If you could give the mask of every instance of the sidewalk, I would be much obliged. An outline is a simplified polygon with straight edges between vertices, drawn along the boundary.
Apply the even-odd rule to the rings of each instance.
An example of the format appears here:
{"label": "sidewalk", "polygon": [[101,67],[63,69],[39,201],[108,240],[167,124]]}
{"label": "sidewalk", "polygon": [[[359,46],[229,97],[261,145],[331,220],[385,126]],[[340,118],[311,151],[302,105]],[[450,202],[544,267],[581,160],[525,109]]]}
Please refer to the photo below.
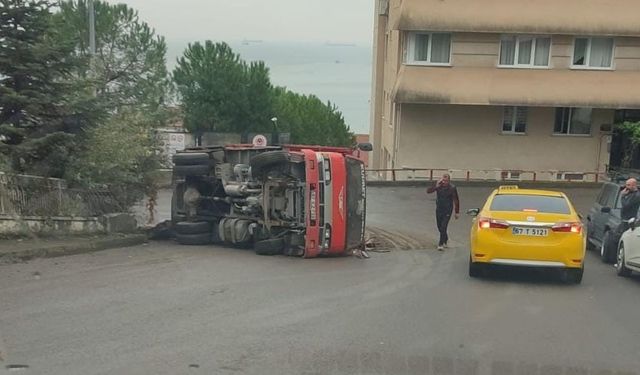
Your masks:
{"label": "sidewalk", "polygon": [[22,239],[0,240],[0,263],[9,263],[28,260],[40,257],[53,257],[92,252],[115,248],[127,247],[139,245],[147,242],[147,236],[144,234],[111,234],[106,235],[79,237],[74,236],[63,238],[44,238]]}

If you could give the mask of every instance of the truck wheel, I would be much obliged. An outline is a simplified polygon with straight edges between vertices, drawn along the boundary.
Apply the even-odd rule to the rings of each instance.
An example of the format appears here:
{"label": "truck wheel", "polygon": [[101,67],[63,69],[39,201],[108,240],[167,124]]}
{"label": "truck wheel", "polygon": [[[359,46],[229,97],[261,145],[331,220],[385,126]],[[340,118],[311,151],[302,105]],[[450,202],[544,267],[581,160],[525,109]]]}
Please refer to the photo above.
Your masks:
{"label": "truck wheel", "polygon": [[173,170],[173,174],[177,177],[196,176],[209,175],[211,168],[208,164],[206,165],[176,165]]}
{"label": "truck wheel", "polygon": [[173,224],[187,220],[186,214],[180,213],[184,211],[184,207],[179,207],[179,203],[183,200],[178,196],[184,193],[184,183],[178,183],[173,190],[172,194],[171,203],[171,220]]}
{"label": "truck wheel", "polygon": [[173,161],[174,165],[178,166],[195,165],[210,165],[210,159],[208,154],[204,153],[180,153],[173,156]]}
{"label": "truck wheel", "polygon": [[176,240],[179,244],[186,245],[206,245],[211,243],[211,233],[201,233],[197,234],[176,234]]}
{"label": "truck wheel", "polygon": [[203,221],[201,222],[188,222],[179,222],[174,225],[175,232],[178,234],[201,234],[205,233],[210,234],[211,232],[211,223]]}
{"label": "truck wheel", "polygon": [[269,239],[261,241],[257,241],[254,245],[255,252],[259,255],[277,255],[283,253],[285,244],[283,239],[279,238],[277,239]]}
{"label": "truck wheel", "polygon": [[271,151],[262,153],[255,156],[250,160],[251,172],[254,177],[261,178],[271,169],[276,166],[282,165],[286,164],[289,160],[289,156],[288,152],[282,151]]}

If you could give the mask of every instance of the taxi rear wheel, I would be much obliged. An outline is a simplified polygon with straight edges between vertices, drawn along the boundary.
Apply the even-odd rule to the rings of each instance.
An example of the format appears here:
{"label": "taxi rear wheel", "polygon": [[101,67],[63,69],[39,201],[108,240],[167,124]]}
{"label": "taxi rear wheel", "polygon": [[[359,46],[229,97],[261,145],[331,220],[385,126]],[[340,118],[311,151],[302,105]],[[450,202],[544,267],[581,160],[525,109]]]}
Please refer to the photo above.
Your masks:
{"label": "taxi rear wheel", "polygon": [[584,267],[579,269],[566,269],[564,278],[567,283],[576,284],[580,284],[582,281],[584,271]]}
{"label": "taxi rear wheel", "polygon": [[471,257],[469,260],[469,276],[473,278],[477,278],[482,276],[483,274],[483,267],[484,265],[472,262]]}

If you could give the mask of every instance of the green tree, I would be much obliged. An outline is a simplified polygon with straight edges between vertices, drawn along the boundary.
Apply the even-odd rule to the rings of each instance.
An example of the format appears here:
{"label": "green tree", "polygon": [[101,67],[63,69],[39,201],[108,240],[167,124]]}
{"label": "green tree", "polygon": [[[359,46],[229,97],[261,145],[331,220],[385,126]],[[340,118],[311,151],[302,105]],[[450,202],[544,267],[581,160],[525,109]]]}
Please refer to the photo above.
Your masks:
{"label": "green tree", "polygon": [[69,73],[75,66],[75,61],[70,58],[69,52],[72,47],[56,34],[51,14],[52,2],[48,0],[0,0],[0,135],[2,139],[0,146],[0,152],[9,160],[13,170],[20,172],[33,172],[56,177],[64,174],[64,167],[73,144],[73,135],[70,130],[76,129],[69,95],[74,88],[67,80]]}
{"label": "green tree", "polygon": [[620,133],[623,138],[623,152],[622,167],[626,168],[630,168],[634,157],[640,145],[640,122],[632,122],[626,121],[622,123],[615,126]]}
{"label": "green tree", "polygon": [[273,125],[271,121],[274,111],[273,107],[274,105],[273,87],[270,81],[269,70],[263,62],[253,62],[244,68],[246,69],[248,111],[244,126],[242,130],[256,132],[268,132],[272,130]]}
{"label": "green tree", "polygon": [[238,122],[244,122],[243,117],[248,109],[244,89],[245,79],[244,68],[239,55],[235,54],[226,43],[215,43],[207,41],[203,44],[197,42],[188,46],[173,72],[173,77],[183,105],[185,120],[185,125],[191,132],[198,134],[207,131],[232,131]]}
{"label": "green tree", "polygon": [[347,126],[341,113],[336,106],[330,103],[324,104],[320,99],[313,95],[300,95],[281,87],[273,90],[274,100],[274,111],[278,119],[278,127],[280,132],[290,132],[293,142],[303,144],[312,144],[336,146],[350,146],[353,142],[353,134]]}
{"label": "green tree", "polygon": [[83,63],[73,72],[79,81],[91,81],[95,90],[100,108],[107,113],[135,110],[143,112],[154,122],[160,124],[165,118],[165,102],[170,92],[170,81],[166,66],[166,43],[163,37],[156,35],[154,30],[146,23],[140,20],[137,11],[123,4],[111,4],[101,1],[95,1],[96,52],[95,58],[91,59],[89,47],[89,25],[87,0],[62,1],[57,17],[60,33],[70,40],[74,47],[74,56]]}

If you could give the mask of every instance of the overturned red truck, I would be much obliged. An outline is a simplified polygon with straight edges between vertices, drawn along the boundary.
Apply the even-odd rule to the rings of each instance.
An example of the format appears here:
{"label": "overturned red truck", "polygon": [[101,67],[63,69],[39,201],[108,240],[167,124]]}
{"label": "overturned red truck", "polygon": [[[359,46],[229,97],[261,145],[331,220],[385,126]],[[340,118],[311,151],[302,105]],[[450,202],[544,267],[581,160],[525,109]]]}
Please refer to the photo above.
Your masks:
{"label": "overturned red truck", "polygon": [[222,243],[243,247],[253,247],[258,254],[265,255],[281,254],[311,258],[321,256],[346,255],[363,246],[366,214],[366,184],[365,167],[359,156],[361,152],[371,150],[371,144],[361,144],[353,148],[290,145],[278,146],[233,145],[190,148],[174,155],[174,184],[171,215],[177,241],[182,244],[195,245]]}

